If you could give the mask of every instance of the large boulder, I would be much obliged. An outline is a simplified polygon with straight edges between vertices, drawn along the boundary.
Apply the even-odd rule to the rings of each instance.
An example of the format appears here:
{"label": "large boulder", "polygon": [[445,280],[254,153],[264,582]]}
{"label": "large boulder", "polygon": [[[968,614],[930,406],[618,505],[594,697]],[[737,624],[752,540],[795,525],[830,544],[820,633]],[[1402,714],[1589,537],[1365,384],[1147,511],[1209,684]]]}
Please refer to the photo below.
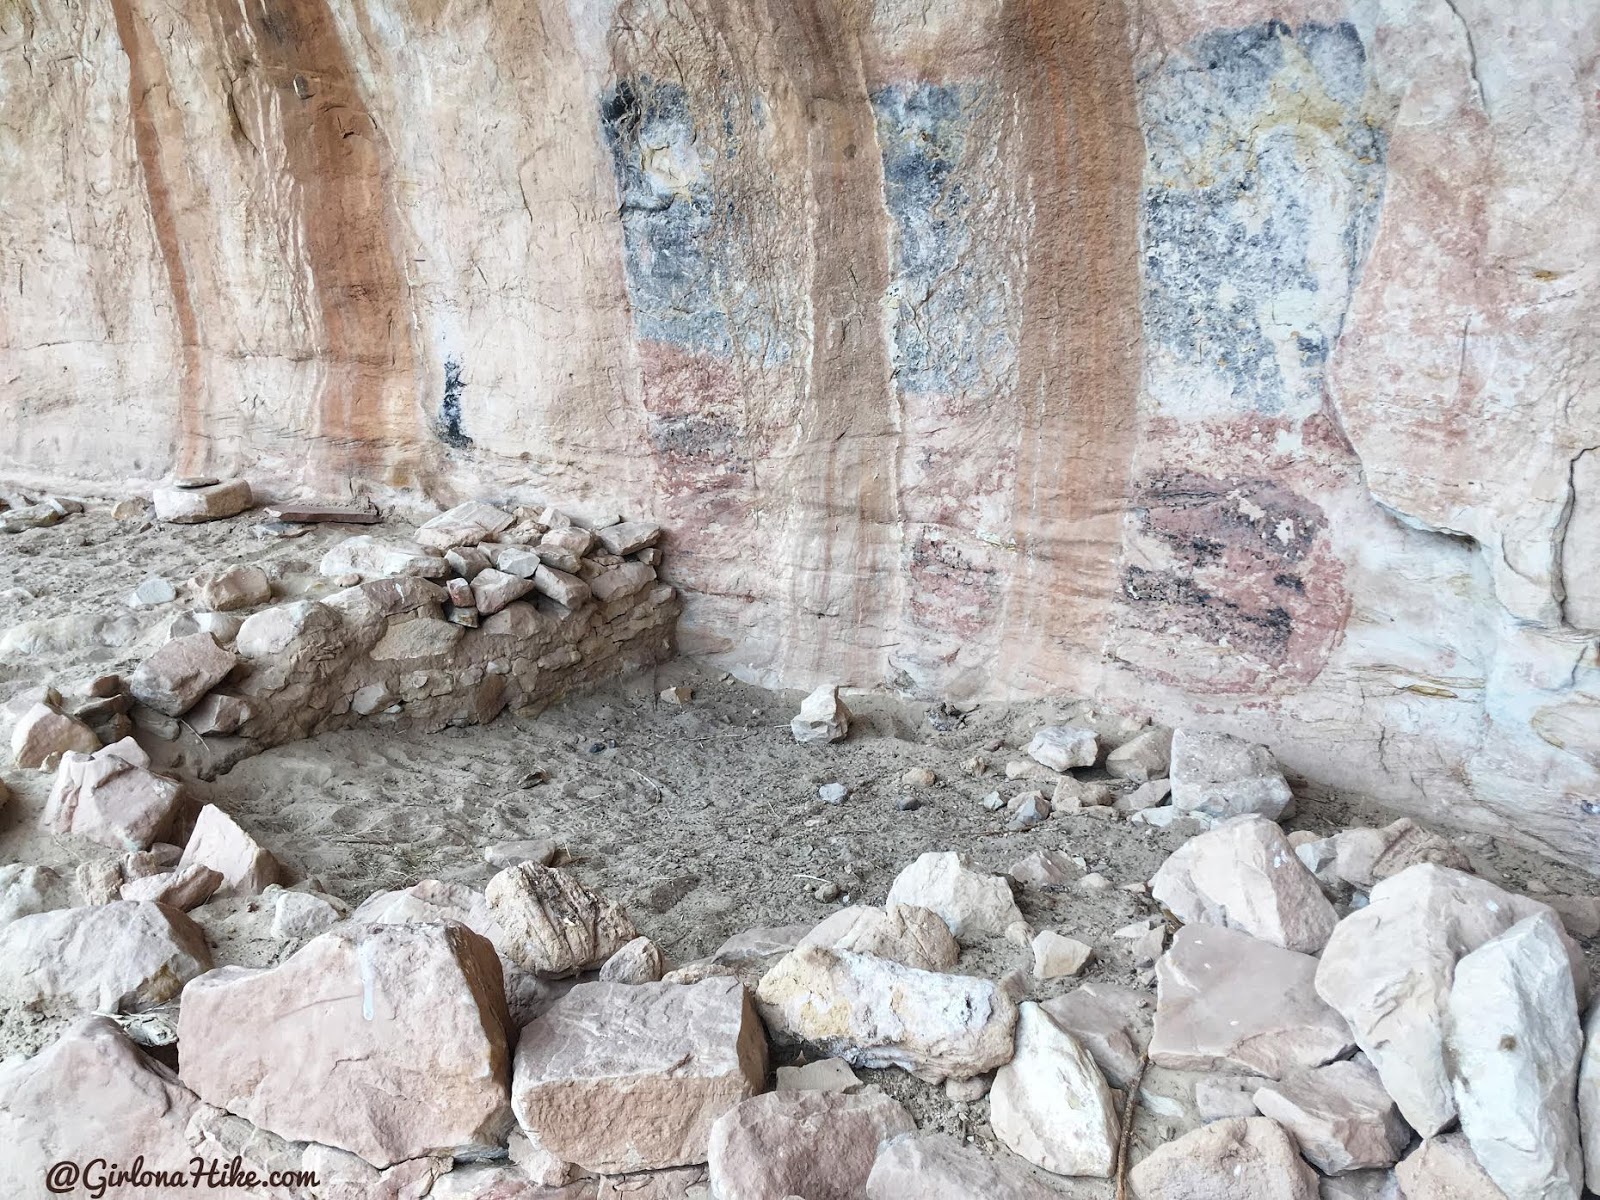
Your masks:
{"label": "large boulder", "polygon": [[1270,1083],[1253,1092],[1253,1104],[1262,1115],[1278,1121],[1293,1135],[1303,1155],[1323,1174],[1341,1174],[1366,1168],[1384,1168],[1397,1162],[1413,1135],[1382,1086],[1376,1071],[1364,1062],[1344,1059],[1307,1072],[1298,1072],[1277,1083]]}
{"label": "large boulder", "polygon": [[526,861],[503,870],[492,878],[484,891],[488,910],[502,931],[501,950],[520,966],[543,977],[558,977],[599,966],[639,934],[625,910],[584,886],[571,872]]}
{"label": "large boulder", "polygon": [[898,1066],[928,1079],[969,1078],[1000,1066],[1012,1056],[1017,1005],[1007,992],[989,980],[917,970],[886,959],[819,947],[800,947],[783,957],[760,981],[756,995],[762,1017],[774,1034],[812,1044],[859,1067]]}
{"label": "large boulder", "polygon": [[36,769],[69,752],[90,753],[100,748],[100,739],[88,725],[59,711],[55,706],[43,702],[32,704],[20,715],[12,729],[11,740],[12,759],[18,768]]}
{"label": "large boulder", "polygon": [[183,912],[163,904],[145,901],[118,901],[106,904],[60,909],[22,917],[0,929],[0,996],[19,1004],[65,1005],[98,1012],[136,1012],[162,1004],[178,995],[188,982],[210,970],[213,960],[203,932]]}
{"label": "large boulder", "polygon": [[238,655],[219,646],[209,632],[169,640],[140,664],[129,679],[129,690],[136,700],[168,716],[177,717],[187,712],[209,691],[231,673],[239,660]]}
{"label": "large boulder", "polygon": [[1198,922],[1232,928],[1292,950],[1313,954],[1322,950],[1339,919],[1316,880],[1296,856],[1278,825],[1263,817],[1252,815],[1235,819],[1187,841],[1167,859],[1150,882],[1152,896],[1185,923]]}
{"label": "large boulder", "polygon": [[[140,1157],[148,1167],[185,1170],[196,1149],[187,1136],[190,1122],[202,1105],[166,1068],[143,1055],[114,1022],[105,1017],[87,1017],[35,1057],[0,1064],[0,1194],[10,1198],[43,1198],[56,1191],[89,1196],[90,1177],[47,1174],[60,1163],[69,1162],[82,1169],[96,1160],[130,1166]],[[154,1196],[158,1193],[117,1187],[104,1193],[109,1196]],[[158,1195],[176,1198],[176,1189]]]}
{"label": "large boulder", "polygon": [[179,867],[204,866],[220,874],[223,880],[214,894],[217,898],[233,898],[258,894],[279,881],[282,869],[276,858],[249,835],[227,814],[214,805],[207,805],[201,811],[180,859]]}
{"label": "large boulder", "polygon": [[[1424,862],[1380,882],[1372,890],[1369,904],[1340,921],[1324,950],[1316,975],[1317,993],[1348,1020],[1356,1040],[1373,1063],[1408,1123],[1425,1137],[1441,1131],[1453,1121],[1458,1110],[1444,1052],[1444,1015],[1458,960],[1528,916],[1550,911],[1548,906],[1508,892],[1480,878]],[[1586,986],[1587,974],[1576,946],[1560,935],[1574,965],[1574,980]]]}
{"label": "large boulder", "polygon": [[72,833],[121,850],[142,850],[166,838],[182,810],[184,793],[178,780],[148,770],[150,759],[130,736],[88,755],[68,752],[59,764],[42,819],[45,827],[59,833]]}
{"label": "large boulder", "polygon": [[998,1069],[990,1091],[990,1122],[996,1137],[1019,1156],[1049,1171],[1068,1176],[1110,1177],[1116,1161],[1119,1121],[1110,1087],[1086,1049],[1034,1002],[1020,1004],[1014,1058]]}
{"label": "large boulder", "polygon": [[513,1093],[516,1116],[529,1138],[557,1159],[606,1174],[705,1162],[714,1122],[765,1085],[766,1037],[741,983],[725,976],[690,984],[579,984],[523,1030],[516,1051]]}
{"label": "large boulder", "polygon": [[718,1200],[766,1200],[794,1195],[811,1200],[849,1200],[862,1196],[882,1145],[888,1139],[915,1131],[916,1125],[901,1103],[875,1089],[852,1094],[805,1091],[774,1092],[748,1099],[720,1118],[711,1131],[708,1162],[712,1192]]}
{"label": "large boulder", "polygon": [[1089,1052],[1112,1086],[1125,1090],[1138,1072],[1140,1062],[1151,1036],[1154,1001],[1147,991],[1096,980],[1084,984],[1071,992],[1043,1001],[1041,1007],[1058,1025],[1073,1035]]}
{"label": "large boulder", "polygon": [[515,521],[514,516],[486,503],[478,501],[467,501],[431,519],[417,529],[416,538],[417,543],[435,550],[444,551],[461,546],[476,546],[512,526]]}
{"label": "large boulder", "polygon": [[1453,1068],[1454,1089],[1462,1130],[1485,1171],[1509,1197],[1577,1197],[1583,1188],[1583,1164],[1575,1093],[1582,1042],[1571,969],[1558,917],[1548,910],[1525,919],[1466,955],[1456,965],[1446,1020],[1446,1058]]}
{"label": "large boulder", "polygon": [[1031,940],[1031,932],[1013,898],[1009,882],[1003,877],[971,870],[957,852],[926,852],[899,873],[890,888],[887,903],[916,906],[933,911],[943,919],[957,940],[965,942],[1002,934],[1024,946]]}
{"label": "large boulder", "polygon": [[947,1134],[910,1132],[893,1137],[882,1143],[866,1185],[866,1200],[1007,1200],[1059,1200],[1059,1193],[1043,1184],[1017,1160],[998,1155],[992,1157],[965,1146]]}
{"label": "large boulder", "polygon": [[932,910],[906,904],[892,904],[886,909],[865,905],[850,906],[825,919],[801,940],[799,945],[828,947],[886,958],[923,970],[940,971],[953,967],[959,959],[960,948],[946,923]]}
{"label": "large boulder", "polygon": [[1174,733],[1171,748],[1172,803],[1180,810],[1202,812],[1212,817],[1223,818],[1255,813],[1274,820],[1283,813],[1293,796],[1269,749],[1226,734],[1180,729]]}
{"label": "large boulder", "polygon": [[1161,1146],[1131,1168],[1129,1181],[1136,1200],[1318,1200],[1317,1174],[1298,1156],[1294,1142],[1277,1123],[1262,1117],[1218,1120]]}
{"label": "large boulder", "polygon": [[462,925],[347,926],[322,935],[272,970],[224,967],[192,982],[185,991],[179,1022],[180,1078],[201,1097],[285,1139],[314,1141],[351,1151],[378,1168],[433,1153],[486,1152],[503,1143],[510,1124],[508,1026],[499,962],[490,943]]}
{"label": "large boulder", "polygon": [[185,524],[203,523],[237,515],[252,507],[253,497],[249,482],[243,478],[190,487],[168,486],[156,488],[151,495],[156,517],[165,522]]}
{"label": "large boulder", "polygon": [[1318,960],[1226,928],[1196,925],[1181,928],[1157,966],[1158,1002],[1149,1050],[1151,1063],[1176,1069],[1250,1071],[1276,1079],[1294,1071],[1316,1067],[1347,1054],[1355,1042],[1345,1020],[1318,997],[1313,984]]}

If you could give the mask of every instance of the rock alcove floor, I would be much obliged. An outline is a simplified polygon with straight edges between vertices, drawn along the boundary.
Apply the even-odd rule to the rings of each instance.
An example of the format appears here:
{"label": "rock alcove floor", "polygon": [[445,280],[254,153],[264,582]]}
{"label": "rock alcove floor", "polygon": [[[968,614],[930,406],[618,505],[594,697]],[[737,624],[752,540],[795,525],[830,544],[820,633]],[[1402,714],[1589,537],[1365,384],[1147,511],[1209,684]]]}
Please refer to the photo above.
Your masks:
{"label": "rock alcove floor", "polygon": [[[1005,774],[1039,726],[1082,723],[1093,702],[1069,698],[1012,705],[982,704],[963,714],[880,693],[848,696],[855,719],[843,742],[797,745],[788,728],[802,696],[750,687],[698,662],[682,658],[530,712],[508,712],[489,725],[426,731],[345,730],[269,749],[208,780],[184,778],[198,800],[222,807],[290,869],[353,907],[373,893],[432,879],[482,888],[497,871],[484,852],[504,842],[552,838],[584,883],[625,908],[671,963],[693,962],[747,929],[815,924],[849,903],[882,904],[895,876],[924,851],[960,851],[978,871],[1005,872],[1034,851],[1058,851],[1072,862],[1061,884],[1017,883],[1016,903],[1034,930],[1053,929],[1095,947],[1082,976],[1046,981],[1033,978],[1031,951],[997,936],[965,948],[955,972],[1012,981],[1039,1001],[1096,981],[1155,992],[1130,940],[1115,933],[1161,910],[1141,886],[1194,831],[1156,828],[1083,811],[1059,810],[1030,831],[1007,832],[1007,814],[980,803],[994,790],[1009,798],[1042,785]],[[127,668],[185,602],[130,609],[125,598],[142,579],[157,575],[179,585],[198,570],[242,561],[266,565],[279,597],[317,594],[316,560],[328,544],[359,530],[318,527],[300,539],[261,539],[250,517],[184,528],[113,517],[95,506],[65,522],[0,541],[8,585],[0,594],[0,628],[55,621],[63,633],[39,653],[0,660],[0,701],[27,686]],[[14,796],[0,816],[0,863],[47,864],[69,877],[80,861],[111,855],[103,846],[41,830],[50,774],[10,769],[0,772]],[[989,1153],[997,1150],[985,1098],[963,1100],[898,1069],[856,1072],[904,1104],[921,1129],[949,1133]],[[1594,893],[1594,879],[1480,835],[1455,838],[1477,873],[1510,889],[1539,895]],[[1204,1123],[1194,1104],[1195,1073],[1150,1067],[1137,1105],[1133,1158]],[[261,922],[235,919],[238,902],[195,911],[221,965],[268,966],[283,961],[304,942],[264,936]],[[1334,831],[1387,823],[1391,815],[1301,784],[1286,830]],[[73,1014],[13,1006],[0,1013],[0,1054],[31,1055],[55,1037]],[[1112,1196],[1115,1183],[1034,1173],[1041,1185],[1070,1196]],[[837,782],[849,790],[842,803],[825,803],[817,789]],[[803,1062],[801,1050],[777,1046],[775,1064]],[[1582,943],[1591,965],[1600,965],[1595,940]],[[685,703],[662,696],[670,688],[688,689]],[[1087,888],[1081,877],[1098,875],[1110,886]]]}

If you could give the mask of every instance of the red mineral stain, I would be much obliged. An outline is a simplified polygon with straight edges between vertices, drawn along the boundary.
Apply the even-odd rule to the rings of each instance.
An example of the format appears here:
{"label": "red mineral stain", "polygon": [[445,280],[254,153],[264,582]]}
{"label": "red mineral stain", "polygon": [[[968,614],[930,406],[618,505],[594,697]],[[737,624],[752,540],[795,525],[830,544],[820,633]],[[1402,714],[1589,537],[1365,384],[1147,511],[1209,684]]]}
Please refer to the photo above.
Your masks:
{"label": "red mineral stain", "polygon": [[1038,216],[1027,242],[1017,401],[1021,425],[1014,516],[1021,558],[1004,618],[1003,662],[1022,674],[1017,684],[1062,686],[1097,660],[1119,581],[1117,565],[1129,467],[1135,444],[1141,353],[1138,223],[1145,152],[1138,122],[1126,7],[1120,0],[1008,0],[1000,32],[1007,58],[1007,82],[1019,111],[1021,153],[1011,170],[1031,183],[1030,207]]}
{"label": "red mineral stain", "polygon": [[399,256],[400,239],[390,207],[390,178],[379,132],[360,95],[359,83],[326,0],[272,0],[244,5],[215,0],[230,67],[238,78],[231,102],[259,145],[271,145],[271,155],[260,158],[260,171],[282,170],[283,179],[262,180],[265,195],[286,195],[285,207],[272,215],[282,224],[285,253],[301,260],[289,263],[288,279],[309,281],[309,293],[298,297],[313,328],[321,381],[314,424],[315,446],[311,474],[325,481],[356,474],[397,483],[414,482],[417,463],[400,463],[400,452],[424,439],[411,335],[410,299]]}
{"label": "red mineral stain", "polygon": [[[175,203],[165,156],[156,101],[164,102],[169,86],[164,66],[146,21],[132,10],[132,0],[112,0],[111,5],[119,39],[129,64],[129,102],[136,151],[144,182],[151,220],[167,279],[179,332],[181,364],[177,402],[177,441],[173,466],[175,474],[201,474],[208,467],[210,454],[206,392],[201,363],[201,334],[179,224],[179,206]],[[169,131],[169,139],[181,147],[182,128]]]}

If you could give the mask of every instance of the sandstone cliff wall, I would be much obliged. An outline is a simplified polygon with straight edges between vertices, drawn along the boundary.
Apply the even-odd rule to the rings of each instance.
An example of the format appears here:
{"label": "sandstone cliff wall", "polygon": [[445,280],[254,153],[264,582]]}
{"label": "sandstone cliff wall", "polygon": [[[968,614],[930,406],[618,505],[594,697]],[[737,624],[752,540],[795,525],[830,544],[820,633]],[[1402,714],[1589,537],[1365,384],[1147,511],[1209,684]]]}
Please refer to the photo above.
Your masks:
{"label": "sandstone cliff wall", "polygon": [[247,472],[263,491],[421,488],[435,497],[581,500],[651,512],[672,531],[673,578],[687,593],[681,641],[745,676],[800,687],[822,679],[982,697],[1080,691],[1269,740],[1292,769],[1429,816],[1506,830],[1600,863],[1600,83],[1600,7],[1582,0],[289,0],[0,0],[0,472],[118,488],[173,471]]}

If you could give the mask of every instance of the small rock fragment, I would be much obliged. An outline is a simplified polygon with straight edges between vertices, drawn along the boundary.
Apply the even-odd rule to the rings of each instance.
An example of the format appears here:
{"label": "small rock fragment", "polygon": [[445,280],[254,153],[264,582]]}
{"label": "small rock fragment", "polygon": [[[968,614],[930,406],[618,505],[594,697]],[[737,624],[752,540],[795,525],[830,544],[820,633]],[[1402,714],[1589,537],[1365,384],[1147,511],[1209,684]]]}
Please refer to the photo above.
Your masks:
{"label": "small rock fragment", "polygon": [[902,776],[901,781],[906,787],[921,788],[929,788],[935,785],[937,778],[933,771],[924,767],[915,767],[907,770]]}
{"label": "small rock fragment", "polygon": [[668,704],[680,707],[685,706],[692,700],[692,689],[686,686],[680,685],[664,689],[658,697],[662,703]]}
{"label": "small rock fragment", "polygon": [[515,519],[512,515],[490,505],[477,501],[467,501],[431,519],[418,528],[415,540],[421,545],[442,552],[461,546],[475,546],[510,527]]}
{"label": "small rock fragment", "polygon": [[842,804],[849,795],[849,790],[846,785],[835,782],[822,785],[818,789],[818,796],[823,802],[834,805]]}
{"label": "small rock fragment", "polygon": [[826,1058],[799,1066],[779,1066],[776,1073],[776,1091],[815,1091],[839,1093],[855,1090],[861,1088],[861,1082],[843,1059]]}
{"label": "small rock fragment", "polygon": [[1024,752],[1037,762],[1053,771],[1063,772],[1075,768],[1093,766],[1098,758],[1098,738],[1093,730],[1066,726],[1047,726],[1037,730]]}
{"label": "small rock fragment", "polygon": [[349,914],[343,905],[325,896],[308,892],[270,888],[264,893],[273,900],[272,936],[281,941],[300,941],[312,939],[329,929]]}
{"label": "small rock fragment", "polygon": [[1090,1055],[1073,1036],[1061,1028],[1034,1002],[1020,1004],[1014,1058],[999,1068],[990,1091],[990,1122],[997,1138],[1017,1154],[1040,1167],[1060,1175],[1108,1177],[1112,1173],[1117,1150],[1119,1123],[1110,1089]]}
{"label": "small rock fragment", "polygon": [[37,703],[26,709],[12,729],[11,746],[13,760],[18,768],[37,769],[69,752],[91,753],[100,749],[100,739],[86,724],[43,703]]}
{"label": "small rock fragment", "polygon": [[272,597],[271,584],[265,571],[256,565],[236,565],[226,568],[205,572],[191,580],[191,585],[195,588],[198,605],[204,611],[226,612],[250,608],[269,603]]}
{"label": "small rock fragment", "polygon": [[492,568],[477,574],[469,586],[478,613],[486,616],[497,612],[534,589],[534,583]]}
{"label": "small rock fragment", "polygon": [[1092,946],[1050,930],[1045,930],[1036,935],[1032,943],[1034,958],[1033,974],[1037,979],[1046,980],[1077,975],[1085,968],[1093,954]]}
{"label": "small rock fragment", "polygon": [[1221,1119],[1251,1117],[1259,1114],[1254,1098],[1261,1085],[1261,1077],[1226,1074],[1203,1075],[1195,1081],[1194,1100],[1196,1110],[1203,1120],[1208,1122]]}
{"label": "small rock fragment", "polygon": [[1010,867],[1007,872],[1015,881],[1043,886],[1061,886],[1076,879],[1083,873],[1080,866],[1064,853],[1052,850],[1036,850],[1025,856]]}
{"label": "small rock fragment", "polygon": [[1111,789],[1104,784],[1080,781],[1069,776],[1061,778],[1056,784],[1051,802],[1054,807],[1065,809],[1078,809],[1099,807],[1111,804],[1114,798]]}
{"label": "small rock fragment", "polygon": [[799,712],[791,721],[791,731],[797,743],[835,742],[847,736],[852,714],[839,695],[837,685],[822,685],[809,694],[802,703]]}
{"label": "small rock fragment", "polygon": [[1179,810],[1203,812],[1219,819],[1255,812],[1275,820],[1289,804],[1293,796],[1269,749],[1225,734],[1179,729],[1174,733],[1171,751],[1172,802]]}
{"label": "small rock fragment", "polygon": [[1044,1001],[1041,1005],[1054,1021],[1080,1041],[1113,1086],[1126,1090],[1137,1071],[1141,1057],[1150,1039],[1153,1001],[1147,992],[1104,982],[1089,982],[1064,995]]}
{"label": "small rock fragment", "polygon": [[140,664],[129,680],[130,691],[136,700],[168,716],[180,717],[194,706],[205,694],[229,675],[239,661],[238,655],[219,646],[209,633],[171,639]]}
{"label": "small rock fragment", "polygon": [[1050,816],[1051,812],[1050,802],[1044,799],[1042,793],[1032,792],[1019,797],[1020,802],[1013,810],[1006,827],[1008,832],[1019,832],[1028,830],[1040,824]]}
{"label": "small rock fragment", "polygon": [[184,720],[195,733],[202,735],[210,734],[227,735],[236,732],[253,714],[252,706],[244,698],[214,691],[207,695],[185,714]]}
{"label": "small rock fragment", "polygon": [[149,875],[122,884],[121,895],[122,900],[139,900],[158,901],[183,911],[188,911],[203,904],[211,897],[222,882],[221,874],[197,863],[177,870]]}
{"label": "small rock fragment", "polygon": [[927,852],[898,874],[888,894],[888,904],[906,904],[931,909],[943,919],[959,942],[990,936],[1005,936],[1023,946],[1031,940],[1031,933],[1011,894],[1010,886],[1004,877],[972,871],[957,852]]}
{"label": "small rock fragment", "polygon": [[797,944],[804,946],[821,946],[889,959],[921,970],[942,971],[954,966],[959,957],[959,945],[942,919],[929,909],[903,904],[890,904],[887,909],[861,905],[844,909],[820,923]]}
{"label": "small rock fragment", "polygon": [[647,937],[639,936],[628,942],[604,962],[599,973],[599,981],[629,984],[655,983],[659,981],[663,972],[662,954],[656,944]]}
{"label": "small rock fragment", "polygon": [[160,577],[151,577],[142,581],[127,597],[125,602],[128,607],[136,609],[155,607],[174,602],[177,594],[172,582]]}
{"label": "small rock fragment", "polygon": [[14,863],[0,866],[0,928],[22,917],[70,907],[72,902],[69,886],[55,870],[47,866]]}

